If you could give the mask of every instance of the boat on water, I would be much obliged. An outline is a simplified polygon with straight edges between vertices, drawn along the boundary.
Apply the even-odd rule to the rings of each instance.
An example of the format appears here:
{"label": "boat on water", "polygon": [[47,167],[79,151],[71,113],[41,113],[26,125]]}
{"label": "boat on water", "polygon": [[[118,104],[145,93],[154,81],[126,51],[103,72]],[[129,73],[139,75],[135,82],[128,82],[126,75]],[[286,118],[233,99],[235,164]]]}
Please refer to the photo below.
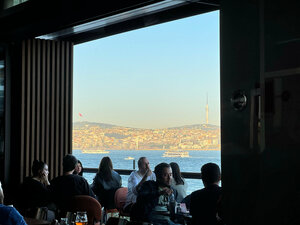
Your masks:
{"label": "boat on water", "polygon": [[134,158],[135,157],[130,157],[130,156],[123,159],[128,160],[133,160]]}
{"label": "boat on water", "polygon": [[81,152],[85,154],[104,154],[109,153],[109,151],[101,149],[82,149]]}
{"label": "boat on water", "polygon": [[185,158],[189,157],[189,153],[188,151],[178,150],[167,150],[169,151],[165,151],[163,154],[163,157],[176,157]]}

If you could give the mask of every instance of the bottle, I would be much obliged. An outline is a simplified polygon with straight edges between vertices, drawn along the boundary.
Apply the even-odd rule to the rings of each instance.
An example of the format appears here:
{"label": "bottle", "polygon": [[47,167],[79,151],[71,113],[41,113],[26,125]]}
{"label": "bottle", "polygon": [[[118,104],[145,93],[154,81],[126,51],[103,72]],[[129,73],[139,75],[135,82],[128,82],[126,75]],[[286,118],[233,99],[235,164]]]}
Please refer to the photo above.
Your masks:
{"label": "bottle", "polygon": [[169,197],[169,208],[170,214],[171,216],[175,215],[175,209],[176,203],[174,194],[172,193]]}
{"label": "bottle", "polygon": [[176,214],[180,214],[181,212],[181,210],[180,203],[176,203],[175,215]]}

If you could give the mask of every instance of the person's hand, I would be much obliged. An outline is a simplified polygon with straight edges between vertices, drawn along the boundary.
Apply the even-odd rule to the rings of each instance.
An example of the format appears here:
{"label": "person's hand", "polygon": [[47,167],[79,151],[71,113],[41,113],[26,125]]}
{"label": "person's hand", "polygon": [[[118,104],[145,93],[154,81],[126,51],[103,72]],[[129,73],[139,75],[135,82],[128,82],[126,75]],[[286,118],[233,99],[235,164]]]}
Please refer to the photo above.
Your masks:
{"label": "person's hand", "polygon": [[172,194],[173,193],[172,189],[168,188],[169,187],[165,187],[160,191],[160,195],[168,195],[168,196]]}
{"label": "person's hand", "polygon": [[41,180],[44,185],[50,185],[48,178],[48,175],[44,173],[42,173],[41,176]]}
{"label": "person's hand", "polygon": [[152,174],[152,172],[150,168],[148,168],[144,176],[146,178]]}

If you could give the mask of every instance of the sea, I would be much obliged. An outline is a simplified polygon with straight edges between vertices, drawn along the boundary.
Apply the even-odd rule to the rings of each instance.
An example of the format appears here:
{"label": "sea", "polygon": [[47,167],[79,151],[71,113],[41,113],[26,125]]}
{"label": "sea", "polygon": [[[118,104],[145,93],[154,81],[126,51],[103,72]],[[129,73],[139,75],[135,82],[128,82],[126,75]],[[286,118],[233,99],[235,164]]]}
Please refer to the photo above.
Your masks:
{"label": "sea", "polygon": [[[162,162],[170,163],[171,162],[175,162],[179,165],[181,172],[200,172],[200,168],[205,164],[211,162],[215,163],[221,167],[221,151],[207,151],[203,150],[199,151],[189,151],[189,157],[184,158],[176,157],[163,157],[164,151],[154,150],[109,150],[109,153],[101,154],[84,154],[78,149],[74,149],[73,153],[82,163],[84,168],[98,168],[101,160],[103,157],[108,156],[112,161],[114,169],[133,169],[133,164],[135,160],[135,167],[137,170],[137,162],[140,157],[144,156],[148,158],[150,164],[150,168],[153,170],[156,165]],[[186,181],[188,186],[187,190],[187,194],[189,194],[196,190],[203,188],[203,184],[201,179],[186,179]],[[88,173],[84,172],[83,175],[87,180],[91,184],[96,173]],[[127,184],[129,175],[121,175],[122,179],[122,186],[127,188]]]}

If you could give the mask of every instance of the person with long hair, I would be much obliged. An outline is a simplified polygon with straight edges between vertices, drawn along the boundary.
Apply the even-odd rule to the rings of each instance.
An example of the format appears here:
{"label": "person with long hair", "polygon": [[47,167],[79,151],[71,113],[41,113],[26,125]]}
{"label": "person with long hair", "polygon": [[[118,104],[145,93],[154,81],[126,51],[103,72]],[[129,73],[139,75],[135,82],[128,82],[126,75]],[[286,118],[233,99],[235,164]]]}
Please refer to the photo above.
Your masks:
{"label": "person with long hair", "polygon": [[186,195],[187,188],[187,184],[184,178],[182,177],[179,166],[176,162],[171,162],[170,165],[172,169],[172,172],[173,178],[171,182],[171,187],[177,191],[178,195],[176,201],[179,202],[180,202],[186,197],[187,193]]}
{"label": "person with long hair", "polygon": [[32,166],[32,176],[30,177],[26,177],[22,185],[21,207],[25,209],[26,209],[26,214],[30,215],[31,211],[34,211],[36,207],[43,207],[48,206],[51,202],[51,196],[49,188],[50,182],[49,184],[48,175],[49,175],[48,166],[45,162],[37,160],[34,160]]}
{"label": "person with long hair", "polygon": [[77,164],[73,173],[74,174],[76,174],[80,176],[83,176],[83,168],[82,164],[80,160],[78,160]]}
{"label": "person with long hair", "polygon": [[121,187],[122,183],[122,181],[121,177],[117,172],[113,170],[112,160],[108,157],[103,157],[100,163],[98,171],[94,178],[92,185],[92,189],[98,198],[99,201],[102,206],[106,209],[111,209],[115,208],[114,197],[114,195],[117,189]]}

